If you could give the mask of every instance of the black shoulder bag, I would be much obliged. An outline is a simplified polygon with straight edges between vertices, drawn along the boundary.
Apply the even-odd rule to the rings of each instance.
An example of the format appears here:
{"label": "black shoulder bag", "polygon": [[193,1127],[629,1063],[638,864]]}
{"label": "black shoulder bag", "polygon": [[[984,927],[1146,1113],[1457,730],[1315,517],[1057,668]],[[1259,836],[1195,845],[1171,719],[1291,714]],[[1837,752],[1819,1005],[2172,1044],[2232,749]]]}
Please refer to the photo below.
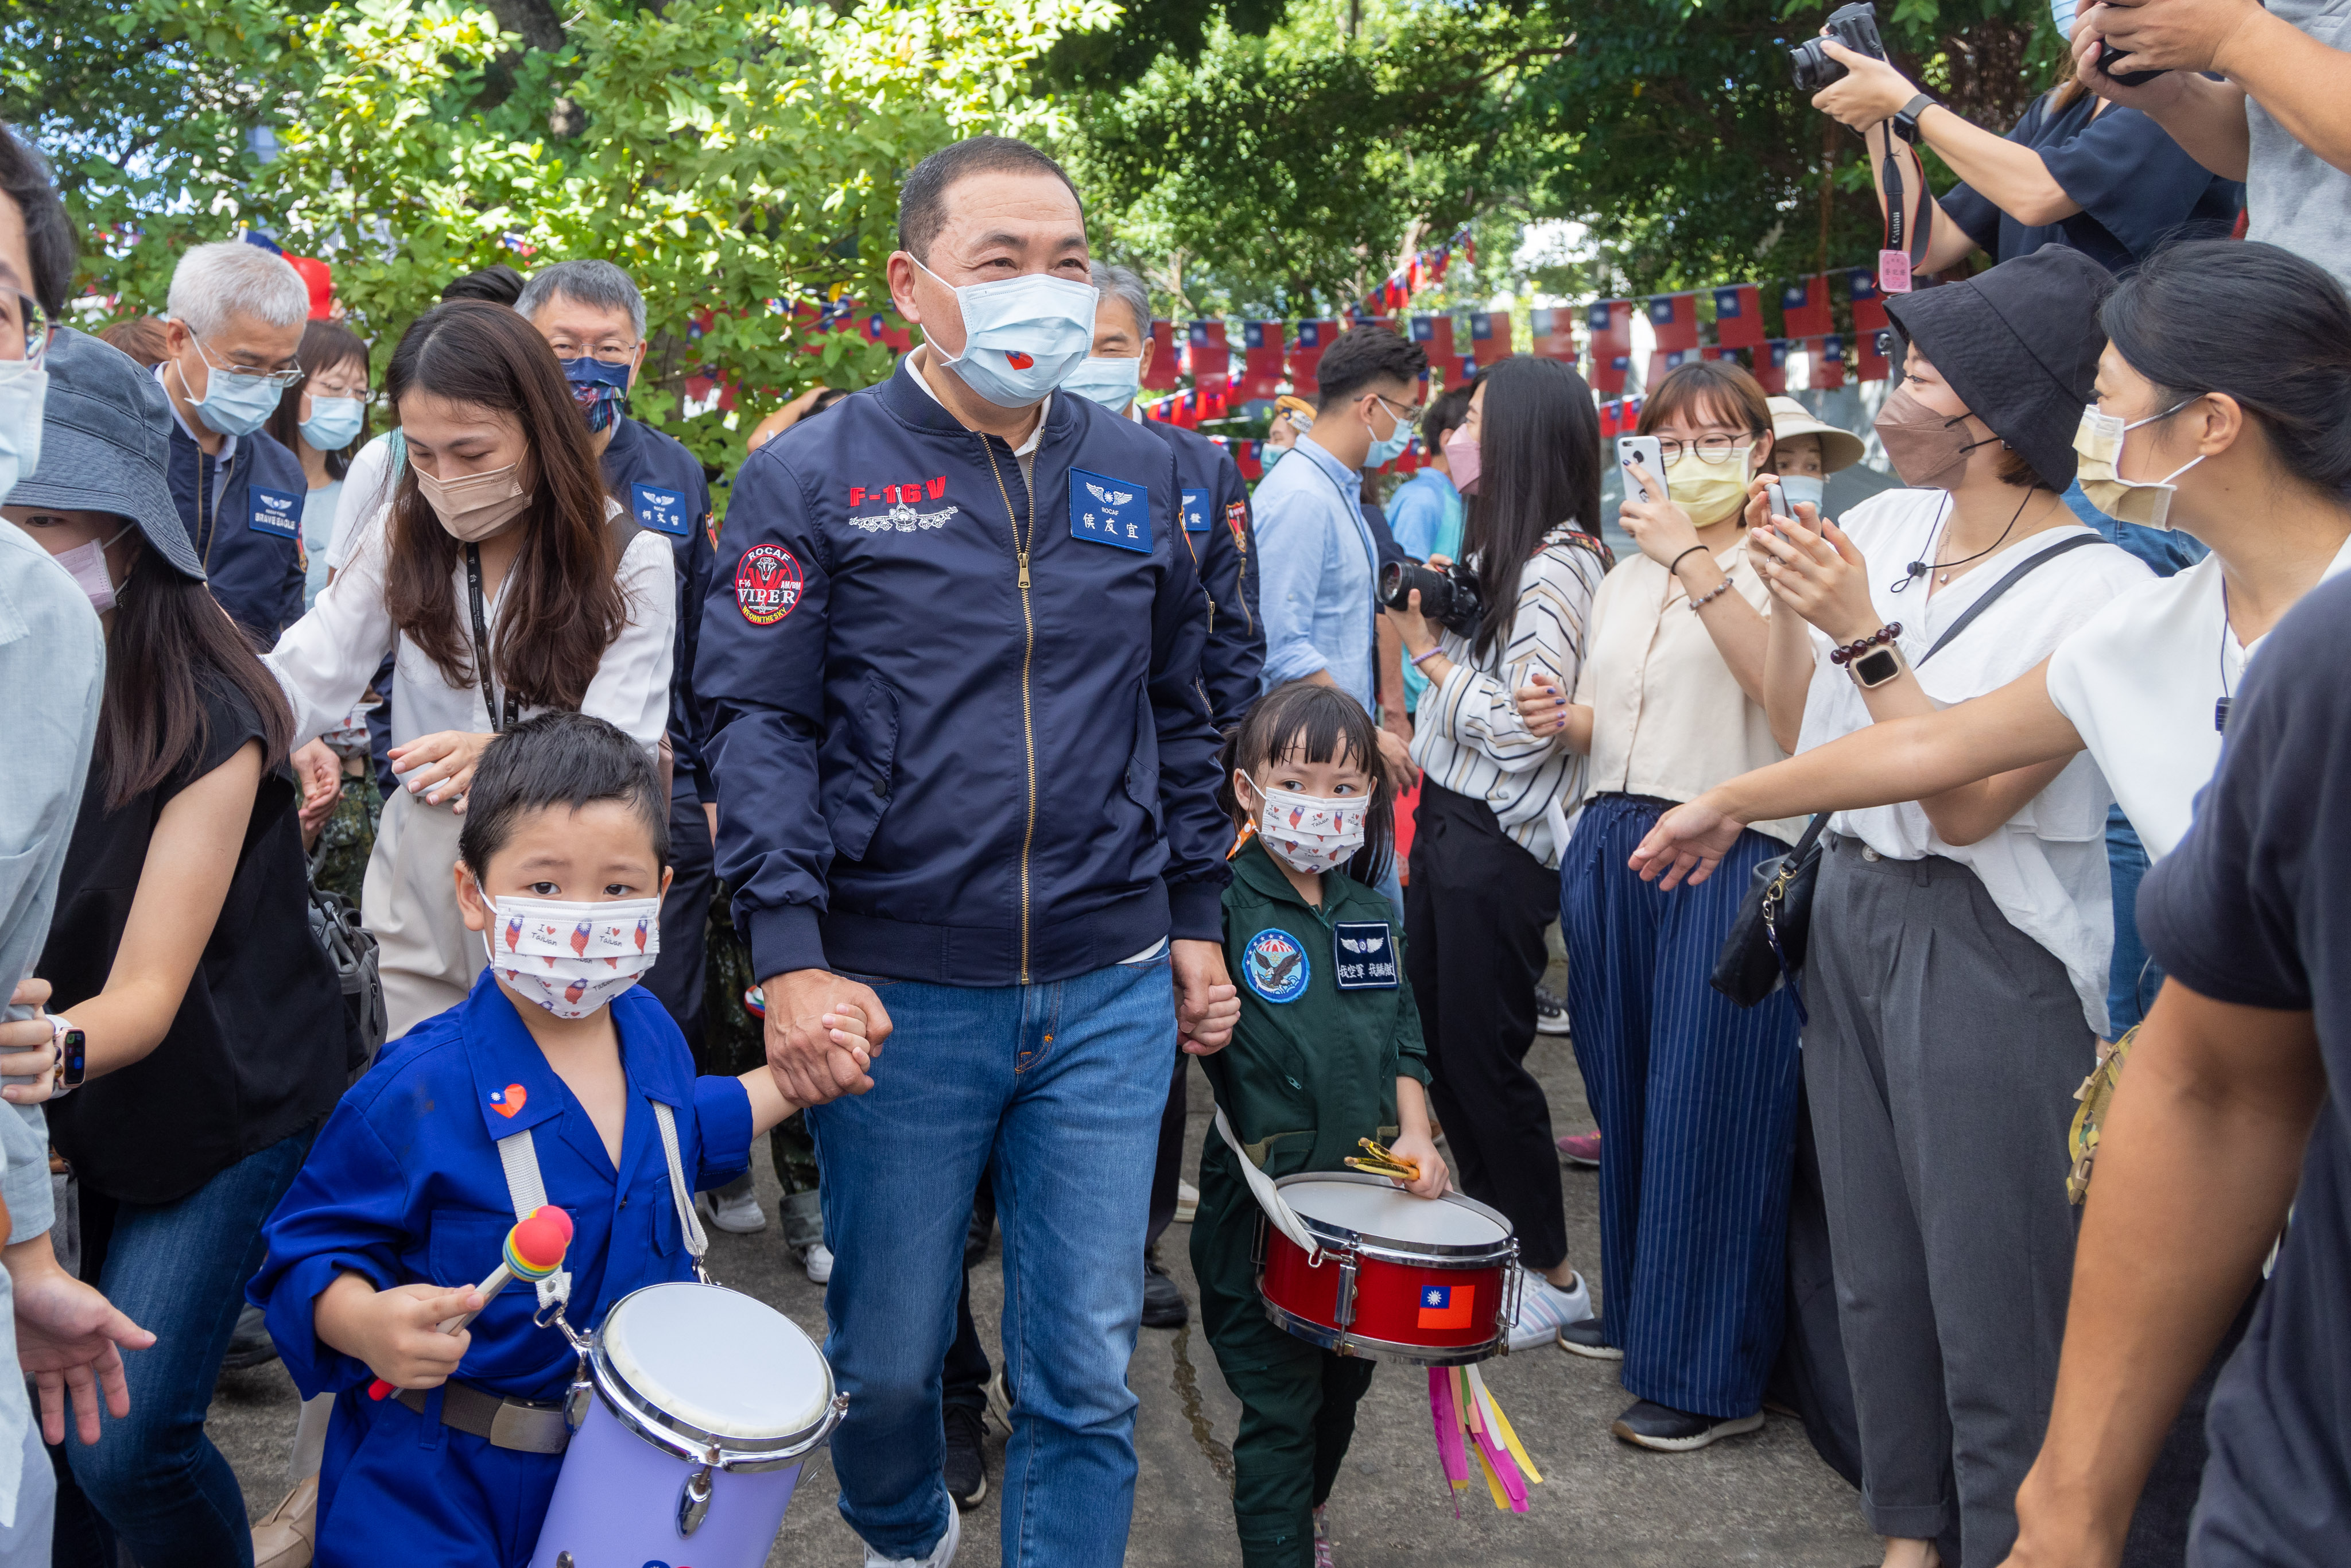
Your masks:
{"label": "black shoulder bag", "polygon": [[[1808,1021],[1802,1001],[1792,984],[1807,956],[1811,908],[1821,853],[1819,841],[1832,812],[1814,815],[1795,845],[1786,853],[1756,865],[1750,884],[1709,977],[1710,986],[1742,1008],[1755,1007],[1785,983],[1789,985],[1800,1022]],[[1917,663],[1918,668],[1945,648],[2012,586],[2041,566],[2070,550],[2105,541],[2094,533],[2071,538],[2014,567],[1963,612]]]}

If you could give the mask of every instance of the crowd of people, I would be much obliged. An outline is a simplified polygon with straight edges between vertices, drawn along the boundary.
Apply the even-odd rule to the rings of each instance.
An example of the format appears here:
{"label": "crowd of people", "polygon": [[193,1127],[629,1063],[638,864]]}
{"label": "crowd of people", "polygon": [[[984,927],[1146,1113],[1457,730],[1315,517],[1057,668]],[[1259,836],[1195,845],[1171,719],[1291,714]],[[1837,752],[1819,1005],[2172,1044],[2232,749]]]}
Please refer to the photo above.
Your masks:
{"label": "crowd of people", "polygon": [[[2351,1235],[2335,931],[2351,496],[2350,168],[2332,7],[2152,0],[2083,11],[2063,79],[2002,138],[1857,52],[1815,107],[1865,134],[1890,222],[1943,283],[1888,296],[1896,376],[1873,431],[1901,484],[1831,517],[1825,489],[1865,445],[1725,360],[1673,370],[1613,448],[1573,369],[1520,355],[1448,386],[1410,340],[1357,324],[1278,405],[1254,492],[1221,444],[1138,411],[1155,340],[1147,286],[1090,253],[1080,192],[1045,152],[998,136],[951,144],[906,174],[889,288],[923,340],[875,387],[810,390],[755,429],[720,517],[704,465],[628,410],[649,346],[646,304],[625,270],[593,257],[466,273],[385,346],[325,319],[283,257],[233,241],[184,252],[163,313],[87,334],[62,324],[80,244],[37,154],[0,133],[0,688],[16,742],[0,768],[1,1334],[25,1372],[1,1387],[0,1563],[527,1563],[561,1471],[573,1352],[545,1312],[588,1329],[633,1289],[695,1277],[710,1228],[766,1230],[750,1149],[768,1136],[783,1247],[825,1291],[840,1510],[873,1564],[944,1568],[988,1486],[987,1412],[1002,1420],[1005,1559],[1110,1563],[1123,1555],[1138,1469],[1127,1369],[1139,1329],[1200,1322],[1235,1397],[1233,1527],[1249,1568],[1325,1568],[1348,1555],[1338,1478],[1374,1364],[1279,1327],[1257,1284],[1271,1181],[1343,1169],[1368,1140],[1414,1199],[1471,1199],[1517,1246],[1499,1350],[1559,1349],[1622,1382],[1621,1442],[1686,1454],[1797,1413],[1898,1568],[2332,1563],[2351,1527],[2351,1372],[2338,1324]],[[221,1368],[276,1357],[302,1391],[290,1494],[260,1527],[204,1422]],[[538,1202],[573,1218],[559,1284],[485,1297],[473,1288]],[[1568,1034],[1595,1126],[1562,1128],[1528,1058],[1539,1033]],[[996,1364],[971,1312],[969,1269],[1000,1228],[1006,1288]],[[1597,1167],[1598,1255],[1572,1257],[1562,1162]],[[1194,1063],[1217,1113],[1186,1183]],[[1600,538],[1609,465],[1622,476],[1622,561]],[[1417,436],[1428,461],[1391,494],[1374,476]],[[1160,1254],[1186,1221],[1196,1307]],[[1917,144],[1965,181],[1935,196]]]}

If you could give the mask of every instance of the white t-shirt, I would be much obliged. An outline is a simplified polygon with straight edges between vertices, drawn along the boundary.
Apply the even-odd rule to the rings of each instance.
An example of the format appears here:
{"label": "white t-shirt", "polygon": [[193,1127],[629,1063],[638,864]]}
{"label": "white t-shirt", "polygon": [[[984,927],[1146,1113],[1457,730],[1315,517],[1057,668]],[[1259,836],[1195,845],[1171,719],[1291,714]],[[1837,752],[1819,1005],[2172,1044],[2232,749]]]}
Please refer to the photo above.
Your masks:
{"label": "white t-shirt", "polygon": [[[2147,582],[2110,605],[2057,649],[2047,675],[2050,698],[2080,734],[2152,858],[2168,854],[2189,829],[2196,796],[2216,771],[2223,739],[2215,723],[2215,703],[2241,688],[2245,665],[2264,638],[2242,646],[2227,626],[2221,563],[2215,555],[2171,578]],[[2321,575],[2322,582],[2351,567],[2351,541],[2347,541]]]}
{"label": "white t-shirt", "polygon": [[[1884,623],[1901,623],[1900,648],[1929,697],[1944,707],[1989,693],[2032,671],[2067,637],[2151,577],[2146,565],[2109,543],[2073,548],[2019,580],[1930,660],[1926,657],[1948,628],[2016,567],[2072,538],[2096,536],[2078,524],[2047,529],[2002,549],[1930,596],[1927,581],[1903,576],[1909,561],[1932,559],[1949,497],[1940,490],[1898,489],[1874,496],[1839,521],[1865,559],[1873,606]],[[2112,898],[2104,834],[2110,795],[2093,758],[2079,755],[2001,828],[1972,845],[1954,846],[1939,839],[1923,809],[1914,802],[1836,813],[1830,826],[1890,859],[1941,856],[1969,866],[2011,923],[2064,963],[2090,1027],[2103,1035],[2113,938]],[[1862,695],[1844,668],[1828,662],[1833,643],[1814,629],[1815,666],[1797,747],[1800,754],[1865,727],[1872,722]]]}

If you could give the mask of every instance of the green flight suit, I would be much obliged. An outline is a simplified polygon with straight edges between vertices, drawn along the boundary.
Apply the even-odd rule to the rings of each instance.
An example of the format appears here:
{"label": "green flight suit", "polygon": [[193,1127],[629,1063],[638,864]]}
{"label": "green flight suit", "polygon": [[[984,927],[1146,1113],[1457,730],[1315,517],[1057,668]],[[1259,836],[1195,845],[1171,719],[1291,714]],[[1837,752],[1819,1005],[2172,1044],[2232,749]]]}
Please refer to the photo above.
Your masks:
{"label": "green flight suit", "polygon": [[[1228,1048],[1200,1061],[1237,1136],[1269,1176],[1341,1169],[1361,1137],[1393,1138],[1397,1121],[1395,1082],[1402,1075],[1427,1083],[1418,1012],[1403,970],[1401,923],[1385,897],[1336,872],[1323,875],[1324,907],[1309,906],[1253,836],[1237,854],[1223,902],[1228,968],[1238,988],[1242,1014]],[[1311,1568],[1311,1511],[1326,1500],[1353,1430],[1355,1405],[1368,1386],[1374,1363],[1334,1354],[1273,1326],[1257,1290],[1252,1253],[1259,1208],[1228,1147],[1212,1127],[1202,1149],[1199,1207],[1190,1239],[1205,1332],[1243,1412],[1235,1446],[1234,1510],[1245,1568]]]}

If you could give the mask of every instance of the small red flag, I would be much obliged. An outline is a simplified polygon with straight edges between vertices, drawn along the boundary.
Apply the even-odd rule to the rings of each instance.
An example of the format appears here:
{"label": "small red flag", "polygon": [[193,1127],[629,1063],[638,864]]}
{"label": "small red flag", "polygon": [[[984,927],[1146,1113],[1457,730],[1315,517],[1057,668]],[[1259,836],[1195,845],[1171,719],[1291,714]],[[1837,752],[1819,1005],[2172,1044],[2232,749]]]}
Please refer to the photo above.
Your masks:
{"label": "small red flag", "polygon": [[1700,361],[1700,350],[1695,346],[1685,349],[1652,352],[1644,383],[1645,391],[1653,392],[1668,373],[1687,364]]}
{"label": "small red flag", "polygon": [[1283,346],[1283,326],[1279,321],[1245,321],[1244,375],[1234,386],[1234,395],[1244,401],[1254,399],[1269,399],[1278,396],[1282,377]]}
{"label": "small red flag", "polygon": [[1786,367],[1789,344],[1786,340],[1773,339],[1755,350],[1752,372],[1767,395],[1782,395],[1787,392]]}
{"label": "small red flag", "polygon": [[1298,324],[1298,336],[1288,354],[1290,376],[1297,395],[1311,397],[1317,388],[1316,369],[1322,352],[1336,340],[1340,330],[1336,320],[1304,320]]}
{"label": "small red flag", "polygon": [[1184,371],[1196,378],[1207,374],[1223,375],[1228,371],[1229,353],[1223,322],[1219,320],[1194,320],[1188,324]]}
{"label": "small red flag", "polygon": [[1150,363],[1141,384],[1145,390],[1172,391],[1179,387],[1181,369],[1174,340],[1173,322],[1166,320],[1154,320],[1151,325],[1151,340],[1154,345]]}
{"label": "small red flag", "polygon": [[1532,352],[1537,356],[1555,359],[1573,363],[1577,358],[1573,331],[1573,311],[1563,308],[1537,308],[1531,311],[1531,326],[1532,336]]}
{"label": "small red flag", "polygon": [[1808,345],[1812,359],[1811,386],[1816,390],[1833,390],[1844,386],[1845,379],[1844,355],[1844,340],[1842,336],[1833,334],[1812,340]]}
{"label": "small red flag", "polygon": [[1873,271],[1866,268],[1853,268],[1848,272],[1855,334],[1859,338],[1889,326],[1884,300]]}
{"label": "small red flag", "polygon": [[1447,366],[1458,357],[1455,350],[1453,319],[1450,315],[1419,315],[1410,319],[1411,340],[1421,346],[1434,366]]}
{"label": "small red flag", "polygon": [[1471,313],[1472,358],[1479,366],[1489,365],[1510,355],[1510,318],[1507,312]]}
{"label": "small red flag", "polygon": [[1735,348],[1757,347],[1766,341],[1759,290],[1752,283],[1717,287],[1712,291],[1716,312],[1716,341],[1720,346]]}
{"label": "small red flag", "polygon": [[1656,350],[1663,353],[1698,347],[1698,334],[1694,293],[1655,296],[1646,301],[1649,317],[1655,334]]}
{"label": "small red flag", "polygon": [[1834,328],[1826,275],[1816,275],[1790,281],[1782,287],[1783,337],[1793,340],[1814,338],[1831,331]]}

